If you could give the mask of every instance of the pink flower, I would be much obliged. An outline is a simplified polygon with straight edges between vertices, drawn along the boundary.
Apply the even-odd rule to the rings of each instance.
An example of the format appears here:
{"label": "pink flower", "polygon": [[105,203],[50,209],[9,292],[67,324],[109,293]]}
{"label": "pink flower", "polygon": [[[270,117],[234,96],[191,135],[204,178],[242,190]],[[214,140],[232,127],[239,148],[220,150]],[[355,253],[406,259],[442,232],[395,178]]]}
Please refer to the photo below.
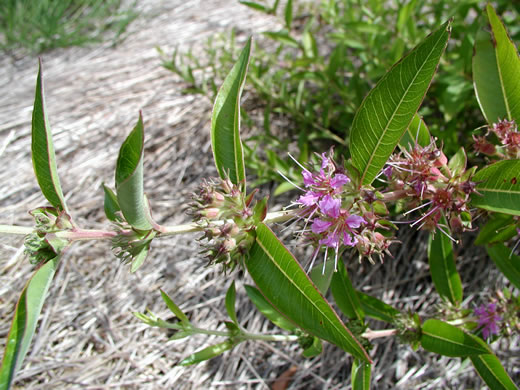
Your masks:
{"label": "pink flower", "polygon": [[317,218],[315,220],[314,218],[311,228],[312,232],[316,234],[320,234],[326,231],[332,226],[332,222],[328,221],[324,221]]}
{"label": "pink flower", "polygon": [[312,191],[308,191],[298,199],[298,203],[299,203],[305,206],[312,206],[316,204],[319,200],[321,196],[321,194]]}
{"label": "pink flower", "polygon": [[339,199],[333,198],[329,195],[326,195],[319,201],[318,206],[319,208],[322,213],[329,217],[336,218],[338,218],[340,211],[341,204],[341,200]]}
{"label": "pink flower", "polygon": [[481,328],[483,337],[486,339],[491,335],[495,334],[498,335],[499,331],[498,322],[502,320],[502,319],[498,314],[496,310],[496,303],[490,303],[486,305],[483,304],[474,310],[474,312],[478,317],[479,328]]}
{"label": "pink flower", "polygon": [[337,189],[346,184],[350,182],[350,180],[346,175],[342,174],[337,174],[330,180],[330,184],[333,189]]}
{"label": "pink flower", "polygon": [[347,225],[350,229],[354,229],[359,228],[362,224],[366,224],[367,223],[365,219],[363,217],[355,215],[349,215],[345,220],[345,221]]}

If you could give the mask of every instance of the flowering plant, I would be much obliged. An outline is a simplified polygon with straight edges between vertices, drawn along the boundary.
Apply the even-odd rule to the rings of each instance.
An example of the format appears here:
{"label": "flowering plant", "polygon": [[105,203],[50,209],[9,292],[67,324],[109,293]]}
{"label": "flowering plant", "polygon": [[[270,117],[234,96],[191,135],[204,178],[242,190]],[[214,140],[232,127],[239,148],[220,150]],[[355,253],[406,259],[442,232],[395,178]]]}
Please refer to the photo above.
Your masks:
{"label": "flowering plant", "polygon": [[[40,188],[51,205],[31,211],[37,227],[0,226],[2,233],[27,234],[26,251],[37,269],[20,296],[7,341],[0,371],[0,389],[9,388],[29,348],[44,299],[65,248],[78,239],[111,239],[115,254],[135,272],[146,259],[153,239],[180,233],[203,232],[201,254],[228,273],[239,267],[248,273],[257,286],[246,286],[246,293],[260,311],[286,334],[252,334],[241,326],[235,310],[235,283],[231,282],[225,301],[229,319],[226,332],[197,328],[165,292],[160,295],[179,321],[168,322],[151,313],[135,313],[146,324],[176,330],[172,338],[179,339],[198,334],[214,334],[225,340],[186,357],[180,364],[193,364],[215,357],[247,340],[298,341],[306,358],[321,353],[323,339],[353,356],[351,383],[354,389],[369,389],[372,360],[369,352],[374,339],[395,336],[413,347],[455,358],[469,358],[482,379],[493,389],[517,388],[486,341],[518,334],[520,327],[520,298],[517,291],[500,291],[495,299],[473,309],[464,307],[462,283],[456,265],[452,246],[465,231],[474,230],[476,215],[488,215],[489,221],[482,227],[476,242],[485,246],[490,257],[515,288],[520,289],[520,257],[504,244],[519,237],[520,195],[517,122],[520,118],[520,58],[492,6],[486,7],[491,33],[475,42],[474,87],[488,123],[486,137],[475,137],[476,151],[494,159],[470,168],[464,148],[448,159],[429,134],[425,121],[416,114],[434,75],[451,33],[449,20],[392,67],[365,98],[357,112],[350,133],[350,159],[338,162],[332,149],[317,156],[316,164],[301,164],[301,183],[292,183],[303,193],[282,211],[268,213],[267,198],[256,200],[256,191],[248,192],[240,131],[240,98],[251,52],[251,39],[247,42],[239,58],[225,80],[215,100],[211,129],[212,147],[219,178],[203,182],[190,207],[193,224],[167,227],[155,222],[143,186],[143,159],[144,129],[142,115],[120,149],[115,172],[115,192],[105,185],[105,216],[115,224],[111,231],[81,229],[72,218],[59,182],[50,128],[46,117],[41,70],[37,79],[32,132],[33,165]],[[404,313],[380,300],[355,289],[342,260],[344,251],[355,251],[360,261],[382,261],[398,243],[394,233],[401,222],[430,232],[428,251],[431,278],[442,302],[438,317],[424,319],[416,313]],[[312,247],[307,272],[268,225],[289,221],[299,226],[298,239]],[[387,323],[388,329],[371,330],[369,319]],[[328,289],[345,322],[325,297]]]}

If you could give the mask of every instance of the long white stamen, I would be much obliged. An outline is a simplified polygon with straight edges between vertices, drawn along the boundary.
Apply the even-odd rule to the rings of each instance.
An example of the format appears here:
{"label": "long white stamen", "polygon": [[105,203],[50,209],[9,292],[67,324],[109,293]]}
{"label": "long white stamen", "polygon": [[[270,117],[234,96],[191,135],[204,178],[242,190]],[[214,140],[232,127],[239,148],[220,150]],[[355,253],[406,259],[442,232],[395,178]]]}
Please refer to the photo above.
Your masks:
{"label": "long white stamen", "polygon": [[437,207],[432,208],[429,212],[424,215],[419,219],[410,225],[411,226],[413,227],[414,226],[420,222],[424,219],[426,218],[434,212],[438,210],[439,208],[439,206],[435,206]]}
{"label": "long white stamen", "polygon": [[299,186],[297,185],[288,178],[282,173],[279,171],[277,171],[278,174],[284,178],[284,179],[295,187],[303,192],[305,192],[305,190]]}
{"label": "long white stamen", "polygon": [[456,240],[452,237],[445,231],[442,229],[440,225],[437,225],[437,228],[445,235],[451,240],[455,243],[458,244],[459,242],[459,240]]}
{"label": "long white stamen", "polygon": [[288,156],[299,166],[304,170],[308,171],[308,169],[306,168],[300,163],[289,153],[288,152]]}
{"label": "long white stamen", "polygon": [[315,250],[312,256],[312,257],[309,269],[308,269],[307,273],[310,273],[315,262],[315,261],[320,249],[320,246],[318,246]]}
{"label": "long white stamen", "polygon": [[509,258],[510,260],[512,256],[515,251],[518,247],[520,243],[520,240],[518,240],[511,251],[510,256],[509,254]]}
{"label": "long white stamen", "polygon": [[419,209],[427,206],[431,204],[432,203],[434,202],[432,201],[430,201],[417,207],[402,214],[405,215],[409,214]]}

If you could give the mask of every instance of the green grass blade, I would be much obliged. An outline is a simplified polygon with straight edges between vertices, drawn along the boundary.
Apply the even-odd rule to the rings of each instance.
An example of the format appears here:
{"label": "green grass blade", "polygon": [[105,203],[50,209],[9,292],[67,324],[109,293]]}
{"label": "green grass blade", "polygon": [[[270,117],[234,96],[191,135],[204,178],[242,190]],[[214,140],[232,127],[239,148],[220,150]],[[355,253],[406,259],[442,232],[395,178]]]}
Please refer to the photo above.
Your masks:
{"label": "green grass blade", "polygon": [[237,185],[241,183],[245,186],[245,169],[242,143],[240,137],[240,98],[245,81],[251,52],[251,38],[249,38],[237,61],[227,76],[218,93],[213,107],[211,135],[213,155],[217,169],[221,178],[229,178],[233,183]]}
{"label": "green grass blade", "polygon": [[492,354],[484,354],[480,355],[472,356],[470,358],[477,372],[491,390],[517,390],[518,388],[514,383],[505,370],[496,356]]}
{"label": "green grass blade", "polygon": [[508,280],[515,286],[520,290],[520,256],[511,253],[511,249],[508,248],[502,244],[497,244],[492,246],[488,246],[487,249],[488,254],[495,264]]}
{"label": "green grass blade", "polygon": [[430,233],[428,247],[428,256],[430,272],[435,288],[441,297],[448,299],[451,303],[456,304],[460,303],[463,297],[463,293],[461,279],[456,268],[452,242],[448,237],[437,229],[437,231]]}
{"label": "green grass blade", "polygon": [[384,165],[408,127],[419,107],[431,82],[447,43],[451,31],[450,22],[446,22],[440,29],[433,33],[390,69],[364,99],[354,118],[350,135],[350,148],[353,165],[360,173],[360,184],[368,185],[372,182]]}
{"label": "green grass blade", "polygon": [[38,318],[42,308],[49,287],[60,260],[60,256],[57,256],[39,267],[24,288],[15,309],[15,313],[7,339],[4,355],[0,369],[0,390],[9,389],[13,379],[16,373],[20,368],[25,357],[33,337],[36,327]]}
{"label": "green grass blade", "polygon": [[476,173],[472,180],[479,183],[475,188],[481,195],[476,193],[472,194],[471,201],[472,206],[480,207],[487,210],[514,215],[520,215],[520,160],[503,160],[486,167]]}
{"label": "green grass blade", "polygon": [[366,362],[371,362],[369,356],[360,344],[342,322],[332,308],[319,292],[294,257],[283,245],[269,228],[264,224],[260,224],[256,231],[257,235],[255,243],[251,249],[246,264],[248,271],[262,293],[269,302],[288,318],[308,333],[333,343],[357,358]]}
{"label": "green grass blade", "polygon": [[130,225],[136,229],[145,231],[151,229],[152,227],[147,217],[143,186],[143,160],[144,138],[144,131],[141,113],[140,112],[137,124],[120,148],[116,169],[115,179],[116,185],[117,199],[122,212],[125,218]]}
{"label": "green grass blade", "polygon": [[35,96],[32,119],[32,159],[34,171],[41,190],[46,199],[56,208],[61,210],[68,211],[63,194],[58,175],[55,154],[52,138],[52,134],[46,112],[43,83],[42,78],[42,64],[40,59],[37,79]]}
{"label": "green grass blade", "polygon": [[236,292],[235,285],[234,281],[233,281],[227,291],[225,299],[225,304],[227,312],[232,321],[238,326],[239,325],[237,317],[235,308],[236,296]]}
{"label": "green grass blade", "polygon": [[454,326],[442,321],[434,319],[429,319],[422,325],[421,345],[425,350],[449,357],[460,357],[483,354],[487,354],[491,351],[486,347],[484,342]]}
{"label": "green grass blade", "polygon": [[489,123],[494,123],[501,119],[506,119],[520,121],[520,60],[517,49],[511,40],[504,26],[489,3],[486,8],[489,23],[491,27],[491,33],[482,30],[478,32],[475,43],[475,49],[473,59],[473,78],[475,92],[482,112]]}

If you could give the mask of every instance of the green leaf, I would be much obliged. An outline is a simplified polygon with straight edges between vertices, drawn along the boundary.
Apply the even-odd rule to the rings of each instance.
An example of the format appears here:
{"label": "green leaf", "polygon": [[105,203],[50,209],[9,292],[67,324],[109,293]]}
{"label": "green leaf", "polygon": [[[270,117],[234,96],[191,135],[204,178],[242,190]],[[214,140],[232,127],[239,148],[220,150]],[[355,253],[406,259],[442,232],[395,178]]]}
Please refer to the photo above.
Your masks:
{"label": "green leaf", "polygon": [[218,93],[213,107],[211,135],[213,155],[217,169],[221,178],[229,178],[235,185],[242,184],[245,188],[245,170],[242,143],[240,137],[240,98],[245,81],[251,52],[251,38],[249,38],[237,61],[225,79]]}
{"label": "green leaf", "polygon": [[352,390],[369,390],[370,388],[371,369],[371,365],[364,362],[359,361],[358,359],[354,359],[352,366],[351,378],[352,386]]}
{"label": "green leaf", "polygon": [[103,183],[104,197],[104,211],[107,218],[111,221],[115,222],[120,220],[120,217],[116,214],[121,211],[117,197],[115,193],[108,187]]}
{"label": "green leaf", "polygon": [[486,8],[488,18],[491,28],[491,34],[482,30],[477,33],[475,44],[475,53],[473,59],[473,77],[476,96],[482,111],[488,123],[493,123],[501,119],[506,119],[520,121],[520,59],[515,46],[508,35],[504,26],[496,14],[492,6],[488,4]]}
{"label": "green leaf", "polygon": [[450,33],[450,22],[446,22],[440,29],[433,33],[390,69],[364,99],[354,118],[350,135],[350,148],[353,165],[359,170],[361,179],[360,184],[366,185],[370,184],[381,170],[411,122],[423,99],[435,72],[441,56],[446,46]]}
{"label": "green leaf", "polygon": [[415,114],[411,122],[404,133],[399,142],[399,146],[403,149],[408,149],[416,143],[421,146],[427,146],[431,142],[430,137],[430,133],[423,119],[417,114]]}
{"label": "green leaf", "polygon": [[7,339],[2,365],[0,369],[0,389],[9,389],[12,381],[16,373],[20,368],[26,355],[34,334],[39,316],[49,287],[60,260],[60,256],[56,256],[39,267],[24,288],[16,306],[15,313]]}
{"label": "green leaf", "polygon": [[484,354],[472,356],[470,358],[477,372],[491,390],[516,390],[518,389],[501,364],[498,358],[493,354]]}
{"label": "green leaf", "polygon": [[283,245],[269,228],[263,223],[258,226],[256,231],[257,237],[246,261],[246,267],[259,289],[269,302],[288,318],[308,333],[337,345],[345,351],[366,362],[371,362],[370,358],[361,345],[341,321],[329,304],[318,291],[294,257]]}
{"label": "green leaf", "polygon": [[475,245],[481,245],[498,243],[506,241],[517,235],[516,224],[513,219],[513,216],[499,213],[493,213],[490,217],[489,221],[483,226],[480,228],[479,233],[475,241]]}
{"label": "green leaf", "polygon": [[330,259],[323,264],[316,265],[310,272],[310,278],[313,283],[320,293],[325,296],[328,290],[332,280],[334,272],[334,260]]}
{"label": "green leaf", "polygon": [[334,273],[331,285],[331,291],[338,308],[350,319],[357,319],[363,322],[364,318],[364,312],[362,308],[358,297],[350,279],[346,268],[343,262],[340,262],[337,272]]}
{"label": "green leaf", "polygon": [[234,281],[233,281],[227,291],[225,299],[225,304],[227,312],[232,321],[237,325],[238,325],[238,320],[236,314],[235,306],[236,296],[236,292],[235,285]]}
{"label": "green leaf", "polygon": [[34,171],[41,190],[46,199],[57,209],[68,212],[58,175],[55,155],[50,125],[48,119],[45,105],[44,90],[42,78],[42,63],[40,58],[39,63],[39,69],[37,78],[34,104],[32,118],[32,159]]}
{"label": "green leaf", "polygon": [[244,5],[253,9],[261,11],[267,13],[271,12],[270,11],[268,8],[261,4],[249,1],[239,1],[240,4]]}
{"label": "green leaf", "polygon": [[181,361],[178,365],[184,366],[196,364],[201,362],[215,357],[233,348],[235,345],[232,341],[228,340],[227,341],[217,344],[210,346],[191,355]]}
{"label": "green leaf", "polygon": [[483,354],[487,354],[491,351],[485,345],[485,343],[481,341],[476,337],[468,334],[456,327],[445,322],[435,319],[429,319],[422,326],[421,344],[424,349],[428,351],[451,357],[460,357]]}
{"label": "green leaf", "polygon": [[378,299],[364,293],[360,291],[357,291],[357,295],[360,302],[361,309],[363,310],[366,316],[388,323],[393,324],[396,316],[400,314],[398,310]]}
{"label": "green leaf", "polygon": [[184,324],[189,324],[189,320],[188,318],[183,312],[166,293],[161,289],[160,290],[162,299],[163,299],[167,306],[174,315]]}
{"label": "green leaf", "polygon": [[486,247],[488,254],[495,264],[508,280],[520,290],[520,256],[513,254],[511,250],[505,246],[501,244],[497,244],[495,245]]}
{"label": "green leaf", "polygon": [[504,160],[495,163],[484,168],[476,173],[472,180],[479,183],[476,187],[477,193],[473,193],[471,199],[471,205],[492,211],[515,215],[520,215],[520,160]]}
{"label": "green leaf", "polygon": [[287,31],[280,31],[278,32],[265,32],[262,34],[273,40],[285,45],[296,48],[299,48],[300,46],[299,42],[292,38]]}
{"label": "green leaf", "polygon": [[437,229],[436,232],[430,233],[428,247],[428,257],[430,269],[430,273],[435,287],[440,296],[447,299],[452,303],[456,305],[462,301],[463,293],[461,280],[456,268],[452,243],[449,237]]}
{"label": "green leaf", "polygon": [[291,28],[293,17],[293,9],[292,0],[288,0],[285,7],[285,24],[287,29],[290,30]]}
{"label": "green leaf", "polygon": [[121,146],[116,166],[116,173],[115,177],[117,197],[122,212],[127,222],[136,229],[141,230],[150,230],[152,227],[147,217],[147,205],[144,197],[143,182],[143,162],[144,140],[144,131],[141,113],[140,112],[138,121],[135,127]]}
{"label": "green leaf", "polygon": [[292,332],[297,328],[293,323],[288,320],[273,307],[256,287],[249,285],[245,285],[246,293],[258,310],[274,324],[282,329]]}
{"label": "green leaf", "polygon": [[461,174],[465,172],[467,163],[467,156],[464,147],[461,147],[450,159],[448,163],[448,167],[453,177]]}

